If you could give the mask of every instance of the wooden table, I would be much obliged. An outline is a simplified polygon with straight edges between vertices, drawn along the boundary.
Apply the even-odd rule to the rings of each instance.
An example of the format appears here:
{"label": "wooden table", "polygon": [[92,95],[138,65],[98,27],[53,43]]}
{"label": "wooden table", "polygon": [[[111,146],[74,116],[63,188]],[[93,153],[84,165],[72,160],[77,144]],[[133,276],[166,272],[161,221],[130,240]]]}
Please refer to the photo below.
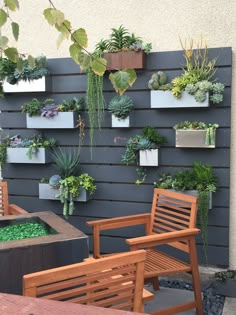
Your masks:
{"label": "wooden table", "polygon": [[102,308],[94,306],[77,304],[73,303],[48,300],[40,298],[23,297],[23,296],[1,293],[0,294],[0,314],[3,315],[66,315],[92,315],[90,314],[99,315],[140,315],[140,313],[124,311],[110,309],[108,308]]}

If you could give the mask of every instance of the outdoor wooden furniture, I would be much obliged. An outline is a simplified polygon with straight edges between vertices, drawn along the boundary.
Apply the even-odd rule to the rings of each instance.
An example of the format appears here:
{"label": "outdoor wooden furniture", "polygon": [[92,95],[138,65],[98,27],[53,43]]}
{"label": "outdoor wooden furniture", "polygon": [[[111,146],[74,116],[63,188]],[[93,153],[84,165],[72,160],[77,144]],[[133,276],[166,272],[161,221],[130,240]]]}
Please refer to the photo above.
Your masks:
{"label": "outdoor wooden furniture", "polygon": [[[164,275],[173,274],[183,272],[191,273],[193,282],[194,294],[195,298],[194,301],[179,305],[156,312],[156,314],[172,314],[196,307],[196,315],[203,315],[199,274],[195,239],[195,235],[201,232],[199,229],[195,228],[197,216],[197,197],[190,196],[180,193],[156,188],[154,191],[151,213],[113,218],[87,222],[87,224],[93,228],[93,253],[95,258],[101,258],[100,247],[100,231],[136,225],[145,224],[146,236],[125,240],[130,246],[131,251],[143,248],[147,250],[145,265],[145,273],[144,271],[145,282],[152,282],[155,290],[159,289],[158,277]],[[180,260],[164,253],[156,250],[156,245],[167,244],[179,250],[189,254],[189,263]]]}
{"label": "outdoor wooden furniture", "polygon": [[14,204],[9,204],[8,201],[8,187],[7,182],[0,182],[0,215],[11,215],[16,214],[14,215],[20,214],[24,214],[28,213],[27,211],[18,206]]}
{"label": "outdoor wooden furniture", "polygon": [[[66,302],[55,301],[22,296],[9,294],[0,293],[0,314],[3,315],[30,315],[28,314],[37,315],[99,315],[130,315],[130,312],[125,311],[121,310],[111,309],[107,309],[90,305],[84,305]],[[133,312],[132,315],[140,315],[140,313]]]}
{"label": "outdoor wooden furniture", "polygon": [[89,260],[79,263],[34,273],[23,276],[23,295],[26,296],[71,302],[82,304],[91,304],[96,306],[113,308],[118,309],[131,310],[135,312],[143,312],[143,303],[144,263],[146,254],[145,250],[140,250],[130,253],[124,253],[104,258]]}

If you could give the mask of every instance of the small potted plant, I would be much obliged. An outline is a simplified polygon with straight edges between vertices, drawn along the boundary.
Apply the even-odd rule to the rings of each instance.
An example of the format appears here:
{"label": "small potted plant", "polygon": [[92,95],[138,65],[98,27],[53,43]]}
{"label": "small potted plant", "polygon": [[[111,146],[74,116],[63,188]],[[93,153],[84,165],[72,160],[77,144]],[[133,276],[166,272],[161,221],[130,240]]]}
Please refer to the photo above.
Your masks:
{"label": "small potted plant", "polygon": [[199,200],[198,205],[198,214],[200,222],[201,228],[201,234],[203,241],[203,247],[205,256],[207,261],[207,235],[208,213],[209,209],[212,209],[212,193],[217,191],[217,178],[213,171],[212,166],[198,162],[194,162],[191,170],[182,170],[172,175],[164,173],[160,175],[157,182],[154,182],[154,187],[166,189],[172,189],[189,195],[198,196]]}
{"label": "small potted plant", "polygon": [[139,37],[137,37],[133,32],[132,34],[122,25],[117,28],[112,28],[112,32],[109,39],[105,40],[101,40],[96,46],[96,50],[95,53],[103,56],[107,61],[107,70],[117,70],[129,68],[138,69],[144,68],[144,54],[147,54],[151,51],[152,47],[151,43],[143,44],[143,40]]}
{"label": "small potted plant", "polygon": [[186,65],[181,75],[173,79],[171,83],[167,83],[167,75],[161,71],[154,73],[149,81],[148,85],[151,90],[151,108],[177,108],[200,107],[209,107],[209,100],[214,104],[220,104],[223,100],[224,84],[213,81],[212,78],[216,71],[215,66],[216,62],[216,58],[212,59],[208,59],[208,49],[206,45],[203,49],[198,43],[198,49],[194,50],[193,47],[193,41],[190,41],[190,47],[186,49],[182,43]]}
{"label": "small potted plant", "polygon": [[77,124],[78,116],[81,111],[83,107],[84,100],[82,97],[81,99],[73,98],[72,100],[66,101],[64,100],[61,104],[57,105],[55,104],[53,99],[47,99],[43,101],[33,98],[32,100],[26,103],[22,107],[22,112],[26,114],[26,120],[27,128],[48,129],[67,129],[76,128]]}
{"label": "small potted plant", "polygon": [[79,169],[79,151],[66,151],[60,148],[52,154],[53,159],[59,172],[59,174],[54,175],[47,179],[44,178],[39,185],[39,199],[59,200],[63,205],[63,215],[66,217],[73,214],[75,208],[74,201],[85,202],[89,200],[90,196],[94,194],[96,190],[96,186],[92,177],[86,173],[83,173],[77,176]]}
{"label": "small potted plant", "polygon": [[112,127],[116,127],[121,128],[126,127],[130,127],[130,117],[129,115],[131,111],[132,111],[134,107],[132,99],[126,95],[115,95],[111,100],[108,106],[108,110],[112,113]]}
{"label": "small potted plant", "polygon": [[184,121],[179,123],[174,126],[174,128],[176,132],[176,147],[193,148],[215,148],[215,144],[216,130],[219,126],[218,124],[209,124],[202,122],[193,121],[193,122],[188,121]]}
{"label": "small potted plant", "polygon": [[0,58],[0,74],[1,72],[0,78],[2,85],[3,93],[30,92],[44,92],[48,90],[49,86],[48,73],[49,73],[47,64],[46,57],[40,56],[34,59],[31,57],[22,61],[23,65],[22,72],[17,68],[17,64],[6,58]]}
{"label": "small potted plant", "polygon": [[43,164],[51,162],[50,150],[56,145],[56,140],[52,138],[48,139],[48,140],[44,138],[40,135],[36,135],[32,137],[23,139],[18,135],[12,137],[6,138],[1,145],[5,145],[6,149],[6,163],[16,163],[39,164]]}

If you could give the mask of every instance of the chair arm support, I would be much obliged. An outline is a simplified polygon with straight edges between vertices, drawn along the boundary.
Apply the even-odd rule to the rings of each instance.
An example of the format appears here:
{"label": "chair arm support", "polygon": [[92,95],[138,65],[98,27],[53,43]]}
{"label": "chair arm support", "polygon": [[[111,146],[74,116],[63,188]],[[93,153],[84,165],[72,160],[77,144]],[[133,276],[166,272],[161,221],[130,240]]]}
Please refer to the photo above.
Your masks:
{"label": "chair arm support", "polygon": [[145,224],[149,226],[151,217],[149,213],[145,214],[141,214],[128,216],[124,216],[115,218],[111,218],[93,221],[90,221],[86,222],[87,225],[100,230],[105,230],[118,228],[123,227],[136,225]]}
{"label": "chair arm support", "polygon": [[13,214],[17,215],[18,214],[27,214],[28,212],[22,208],[18,206],[15,204],[9,204],[8,209],[9,214],[13,215]]}
{"label": "chair arm support", "polygon": [[159,245],[188,239],[200,233],[200,230],[196,228],[190,228],[192,229],[187,229],[183,230],[164,233],[160,234],[150,235],[135,238],[127,239],[126,242],[128,244],[134,249],[147,247],[151,247]]}

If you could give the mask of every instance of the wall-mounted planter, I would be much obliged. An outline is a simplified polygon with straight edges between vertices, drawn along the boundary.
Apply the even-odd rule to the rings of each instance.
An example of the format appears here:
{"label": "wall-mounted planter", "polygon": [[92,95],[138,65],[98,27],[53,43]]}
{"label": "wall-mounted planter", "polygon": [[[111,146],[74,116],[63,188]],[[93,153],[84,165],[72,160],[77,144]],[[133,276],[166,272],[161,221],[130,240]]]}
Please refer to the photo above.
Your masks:
{"label": "wall-mounted planter", "polygon": [[153,90],[151,90],[151,108],[184,108],[205,107],[209,107],[209,95],[207,92],[207,96],[205,101],[203,102],[197,102],[193,96],[184,91],[180,99],[178,99],[174,97],[171,91]]}
{"label": "wall-mounted planter", "polygon": [[232,297],[236,298],[236,279],[234,278],[229,278],[227,279],[223,280],[225,281],[216,280],[213,284],[214,289],[216,290],[218,294],[225,296]]}
{"label": "wall-mounted planter", "polygon": [[107,70],[117,70],[129,68],[138,69],[143,69],[144,67],[144,62],[145,54],[143,50],[138,50],[140,51],[124,51],[114,52],[104,53],[103,58],[107,59]]}
{"label": "wall-mounted planter", "polygon": [[139,153],[139,165],[142,166],[158,166],[158,149],[151,149],[149,150],[140,150]]}
{"label": "wall-mounted planter", "polygon": [[[197,190],[187,190],[183,191],[177,191],[180,193],[187,194],[185,195],[196,196],[197,198],[198,194]],[[209,210],[213,209],[212,208],[212,192],[209,192]],[[167,190],[174,191],[176,190],[170,189]]]}
{"label": "wall-mounted planter", "polygon": [[180,129],[176,130],[176,147],[191,148],[215,148],[215,138],[214,140],[214,144],[209,145],[205,144],[207,130],[189,130]]}
{"label": "wall-mounted planter", "polygon": [[[39,199],[55,200],[59,200],[59,198],[55,196],[58,195],[59,191],[58,189],[51,188],[48,184],[40,183],[39,184]],[[80,195],[78,198],[74,199],[74,201],[81,202],[86,202],[91,199],[89,192],[88,193],[85,189],[81,188],[80,191]]]}
{"label": "wall-mounted planter", "polygon": [[54,116],[49,118],[38,116],[34,116],[30,117],[28,113],[26,116],[26,122],[27,128],[40,129],[71,129],[76,128],[78,116],[79,115],[75,112],[58,112],[58,114]]}
{"label": "wall-mounted planter", "polygon": [[45,164],[51,162],[51,156],[49,150],[44,148],[38,148],[38,149],[37,153],[32,155],[32,159],[29,159],[29,157],[27,155],[28,148],[7,148],[7,163],[18,163],[37,164]]}
{"label": "wall-mounted planter", "polygon": [[114,115],[112,113],[112,127],[115,128],[129,128],[130,126],[130,118],[129,116],[124,119],[118,118]]}
{"label": "wall-mounted planter", "polygon": [[47,77],[43,77],[36,80],[26,81],[20,81],[16,84],[11,84],[6,81],[3,82],[3,87],[4,93],[15,93],[30,92],[28,93],[35,92],[45,92],[49,90],[50,86],[49,78]]}

